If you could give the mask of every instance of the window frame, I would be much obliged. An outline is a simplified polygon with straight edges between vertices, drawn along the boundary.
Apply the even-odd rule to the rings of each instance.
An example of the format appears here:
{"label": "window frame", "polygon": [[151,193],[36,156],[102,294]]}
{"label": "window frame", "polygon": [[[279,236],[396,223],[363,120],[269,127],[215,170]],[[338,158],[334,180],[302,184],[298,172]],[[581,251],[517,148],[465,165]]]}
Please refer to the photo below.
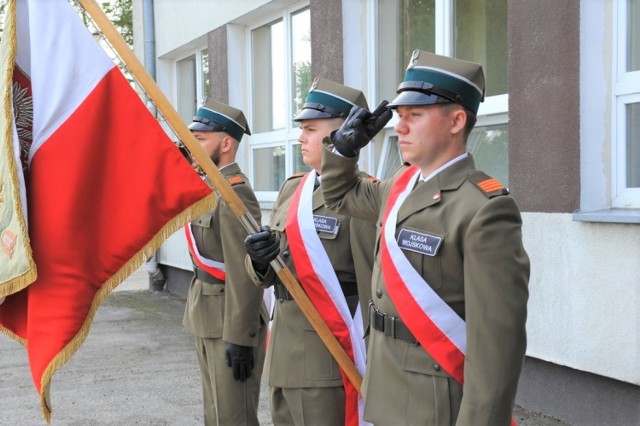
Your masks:
{"label": "window frame", "polygon": [[196,110],[205,101],[207,94],[203,93],[205,88],[205,79],[202,67],[202,56],[203,52],[208,52],[208,48],[206,44],[202,44],[197,47],[184,52],[173,61],[174,87],[174,105],[179,105],[180,92],[179,91],[179,64],[180,62],[193,56],[196,66],[195,79],[194,83],[196,90]]}
{"label": "window frame", "polygon": [[[455,0],[435,0],[435,53],[440,55],[451,56],[454,48],[454,6]],[[508,124],[509,102],[509,93],[486,97],[479,107],[475,129],[486,126],[502,124]],[[390,138],[398,135],[394,128],[397,122],[397,117],[395,114],[381,133],[382,145],[379,161],[372,161],[376,166],[376,176],[380,177],[381,172],[385,170],[389,149]],[[370,6],[376,11],[369,16],[372,28],[377,28],[379,21],[379,12],[377,6],[377,0],[370,0]],[[374,81],[382,77],[374,66],[371,71],[375,77]],[[373,49],[377,59],[377,45]],[[375,151],[371,150],[369,155],[375,155]]]}
{"label": "window frame", "polygon": [[[249,140],[247,174],[255,189],[254,162],[254,152],[259,149],[270,148],[284,145],[285,151],[285,179],[293,174],[293,147],[299,144],[298,140],[300,133],[300,128],[291,120],[297,111],[291,111],[294,97],[293,89],[292,60],[292,17],[310,7],[309,1],[301,1],[284,8],[277,13],[268,15],[248,26],[246,32],[247,65],[248,81],[252,83],[254,65],[252,39],[253,31],[267,25],[281,20],[284,24],[284,34],[286,65],[285,63],[286,74],[285,79],[286,95],[287,99],[285,116],[290,118],[285,120],[285,128],[262,132],[253,132]],[[255,190],[256,197],[263,207],[267,207],[276,200],[280,188],[277,188],[271,191]],[[250,87],[248,91],[249,115],[250,122],[254,123],[254,88]]]}
{"label": "window frame", "polygon": [[628,26],[628,2],[620,1],[615,11],[616,29],[613,45],[612,75],[616,77],[613,83],[612,115],[611,178],[611,204],[612,208],[629,209],[640,209],[640,188],[627,188],[627,135],[626,131],[627,123],[626,107],[630,104],[640,103],[640,71],[627,71],[627,41],[631,30]]}

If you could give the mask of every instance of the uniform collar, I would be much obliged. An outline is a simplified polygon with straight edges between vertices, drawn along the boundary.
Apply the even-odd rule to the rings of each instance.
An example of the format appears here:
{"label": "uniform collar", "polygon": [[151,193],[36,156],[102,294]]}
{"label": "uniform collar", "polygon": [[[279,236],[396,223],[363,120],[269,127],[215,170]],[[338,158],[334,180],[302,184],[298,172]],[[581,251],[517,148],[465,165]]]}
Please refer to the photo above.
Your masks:
{"label": "uniform collar", "polygon": [[427,182],[436,175],[449,167],[454,164],[464,159],[465,158],[470,156],[469,152],[464,152],[464,153],[454,158],[443,165],[425,177],[421,172],[419,179],[419,181]]}

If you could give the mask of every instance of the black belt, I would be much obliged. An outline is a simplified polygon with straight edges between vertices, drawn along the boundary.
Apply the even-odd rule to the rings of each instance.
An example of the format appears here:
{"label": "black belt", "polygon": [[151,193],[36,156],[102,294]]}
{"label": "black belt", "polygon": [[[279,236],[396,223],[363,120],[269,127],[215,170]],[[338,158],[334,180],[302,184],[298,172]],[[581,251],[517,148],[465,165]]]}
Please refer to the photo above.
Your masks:
{"label": "black belt", "polygon": [[[284,284],[281,283],[279,279],[277,279],[274,284],[274,294],[276,299],[285,300],[294,300],[292,296],[287,289]],[[353,282],[343,283],[341,282],[340,284],[345,297],[354,296],[358,295],[357,288],[357,283]]]}
{"label": "black belt", "polygon": [[205,271],[198,267],[194,265],[194,271],[195,277],[199,280],[208,284],[225,284],[225,282],[217,278]]}
{"label": "black belt", "polygon": [[417,340],[402,321],[398,318],[379,311],[371,301],[369,304],[369,318],[371,327],[382,332],[387,336],[409,342],[409,343],[418,344]]}
{"label": "black belt", "polygon": [[274,283],[274,294],[276,299],[283,300],[293,300],[293,298],[284,285],[278,280]]}

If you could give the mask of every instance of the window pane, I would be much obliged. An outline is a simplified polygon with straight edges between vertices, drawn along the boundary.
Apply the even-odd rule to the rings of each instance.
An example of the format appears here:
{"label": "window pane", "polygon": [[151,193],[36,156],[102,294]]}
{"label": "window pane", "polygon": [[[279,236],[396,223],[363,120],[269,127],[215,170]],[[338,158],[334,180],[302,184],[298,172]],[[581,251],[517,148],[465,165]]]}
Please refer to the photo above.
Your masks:
{"label": "window pane", "polygon": [[292,92],[294,96],[292,108],[292,114],[296,114],[301,109],[312,82],[311,55],[310,22],[310,11],[307,9],[292,16],[292,77],[293,88]]}
{"label": "window pane", "polygon": [[402,3],[400,37],[398,38],[399,44],[399,52],[401,52],[398,73],[399,77],[398,82],[402,81],[406,67],[411,57],[412,52],[417,49],[430,52],[435,52],[435,0],[403,0]]}
{"label": "window pane", "polygon": [[486,95],[491,96],[504,94],[508,93],[507,56],[507,0],[457,0],[454,2],[455,26],[454,56],[460,59],[481,63],[483,65],[486,81]]}
{"label": "window pane", "polygon": [[508,186],[508,124],[502,124],[500,125],[477,127],[470,134],[467,144],[467,151],[473,155],[476,167],[478,169],[497,179],[506,186]]}
{"label": "window pane", "polygon": [[386,153],[384,164],[382,170],[377,177],[382,180],[390,178],[397,169],[401,166],[403,162],[401,156],[398,145],[398,136],[390,136],[385,147]]}
{"label": "window pane", "polygon": [[195,54],[182,60],[177,62],[177,111],[184,122],[190,123],[195,115],[197,107],[196,74],[196,61]]}
{"label": "window pane", "polygon": [[284,48],[284,23],[280,20],[274,23],[269,24],[252,31],[252,44],[253,104],[254,111],[253,116],[254,121],[253,126],[255,132],[265,132],[284,128],[286,119],[291,119],[284,116],[287,112],[287,105],[284,94],[286,93],[285,55]]}
{"label": "window pane", "polygon": [[202,95],[203,101],[209,94],[210,83],[209,78],[209,58],[207,49],[201,50],[201,61],[202,83]]}
{"label": "window pane", "polygon": [[293,173],[307,172],[311,169],[304,164],[301,152],[301,144],[293,144],[292,147],[293,169]]}
{"label": "window pane", "polygon": [[627,71],[636,71],[640,70],[640,0],[628,0],[628,7],[627,14],[628,18],[627,25]]}
{"label": "window pane", "polygon": [[259,191],[277,191],[285,179],[285,146],[278,146],[276,147],[261,148],[253,150],[253,154],[254,164],[253,168],[254,184],[254,190]]}
{"label": "window pane", "polygon": [[398,84],[402,81],[406,67],[413,51],[418,49],[435,53],[435,0],[378,0],[378,21],[377,25],[378,31],[378,82],[380,97],[384,99],[394,99]]}
{"label": "window pane", "polygon": [[626,105],[626,121],[627,125],[626,134],[626,152],[627,188],[640,188],[640,103],[635,103]]}

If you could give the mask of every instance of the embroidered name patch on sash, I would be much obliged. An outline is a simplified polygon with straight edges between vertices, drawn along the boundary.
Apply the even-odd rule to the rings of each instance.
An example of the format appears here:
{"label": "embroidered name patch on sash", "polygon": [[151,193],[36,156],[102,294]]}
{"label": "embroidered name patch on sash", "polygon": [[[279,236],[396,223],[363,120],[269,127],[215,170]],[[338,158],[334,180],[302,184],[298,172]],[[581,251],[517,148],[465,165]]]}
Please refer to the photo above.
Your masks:
{"label": "embroidered name patch on sash", "polygon": [[442,242],[442,238],[435,236],[418,232],[405,229],[401,229],[398,238],[398,246],[402,249],[408,250],[429,256],[435,256]]}
{"label": "embroidered name patch on sash", "polygon": [[316,231],[328,233],[333,234],[337,234],[339,229],[338,221],[336,218],[318,215],[314,215],[313,218]]}

